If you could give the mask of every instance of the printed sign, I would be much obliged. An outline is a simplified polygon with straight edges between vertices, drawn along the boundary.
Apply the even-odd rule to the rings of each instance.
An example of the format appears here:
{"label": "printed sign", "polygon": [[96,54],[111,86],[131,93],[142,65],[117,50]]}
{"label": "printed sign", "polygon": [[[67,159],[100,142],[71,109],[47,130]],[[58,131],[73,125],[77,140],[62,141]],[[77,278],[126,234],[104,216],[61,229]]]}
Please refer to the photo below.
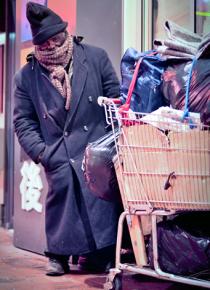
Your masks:
{"label": "printed sign", "polygon": [[24,210],[29,211],[34,210],[41,214],[42,211],[42,205],[39,201],[41,195],[41,191],[43,188],[43,184],[40,175],[40,169],[38,165],[31,161],[24,161],[20,171],[22,176],[22,180],[20,184],[21,204],[21,208]]}

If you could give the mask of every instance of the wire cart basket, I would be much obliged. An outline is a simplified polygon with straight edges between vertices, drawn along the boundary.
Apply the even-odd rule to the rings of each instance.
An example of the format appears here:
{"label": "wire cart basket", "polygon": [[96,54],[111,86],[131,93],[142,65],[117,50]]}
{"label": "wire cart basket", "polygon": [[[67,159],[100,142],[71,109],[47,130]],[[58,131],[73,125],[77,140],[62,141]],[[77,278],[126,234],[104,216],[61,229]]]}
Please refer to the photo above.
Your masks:
{"label": "wire cart basket", "polygon": [[[184,276],[180,276],[165,272],[161,270],[158,261],[157,218],[160,216],[168,216],[178,212],[191,211],[210,211],[210,127],[201,124],[190,125],[190,121],[185,123],[173,121],[159,116],[155,118],[150,114],[146,114],[122,112],[119,108],[112,100],[107,102],[107,98],[101,98],[100,103],[104,106],[107,121],[112,127],[114,135],[116,131],[116,126],[120,128],[120,137],[116,137],[115,142],[117,154],[114,162],[124,210],[119,219],[116,252],[116,261],[115,268],[110,270],[107,280],[104,286],[105,290],[122,290],[122,272],[125,270],[158,278],[206,288],[210,288],[210,281]],[[123,224],[126,219],[127,221],[136,262],[136,265],[121,263],[120,257],[122,238]],[[142,216],[149,216],[151,219],[151,229],[153,253],[153,258],[154,270],[148,264],[148,258],[146,252],[142,223]]]}

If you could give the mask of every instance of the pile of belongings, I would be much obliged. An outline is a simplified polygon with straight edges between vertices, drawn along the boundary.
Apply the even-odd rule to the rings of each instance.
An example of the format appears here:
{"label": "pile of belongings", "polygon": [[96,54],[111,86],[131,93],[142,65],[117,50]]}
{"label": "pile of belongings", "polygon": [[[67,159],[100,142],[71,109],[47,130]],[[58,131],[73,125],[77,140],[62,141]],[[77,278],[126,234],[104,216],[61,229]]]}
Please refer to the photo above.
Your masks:
{"label": "pile of belongings", "polygon": [[157,51],[162,57],[163,59],[168,60],[168,66],[166,70],[164,70],[162,77],[163,80],[162,85],[162,90],[166,103],[175,109],[184,110],[185,104],[186,88],[190,71],[192,69],[192,74],[189,91],[189,97],[188,110],[191,112],[196,112],[200,113],[202,122],[207,125],[210,125],[210,49],[210,33],[202,37],[197,34],[191,32],[170,21],[165,21],[165,28],[167,36],[167,39],[163,40],[154,39],[154,44]]}

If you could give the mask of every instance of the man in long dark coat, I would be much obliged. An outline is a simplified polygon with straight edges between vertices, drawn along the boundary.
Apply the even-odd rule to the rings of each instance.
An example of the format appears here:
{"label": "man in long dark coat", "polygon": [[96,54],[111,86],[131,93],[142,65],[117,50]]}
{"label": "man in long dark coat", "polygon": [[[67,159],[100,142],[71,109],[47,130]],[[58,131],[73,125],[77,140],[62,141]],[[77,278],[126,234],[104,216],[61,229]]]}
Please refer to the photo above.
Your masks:
{"label": "man in long dark coat", "polygon": [[21,146],[34,162],[42,164],[45,169],[49,189],[46,201],[46,229],[47,247],[46,254],[49,258],[47,275],[61,275],[69,272],[68,259],[70,255],[87,255],[84,257],[95,257],[104,261],[103,266],[110,260],[109,254],[113,252],[113,248],[116,242],[117,223],[119,214],[118,205],[98,199],[91,194],[86,185],[81,167],[85,148],[88,142],[94,141],[107,132],[107,126],[104,116],[104,111],[97,103],[98,96],[115,97],[119,95],[119,82],[106,52],[102,49],[80,43],[66,31],[67,23],[51,10],[44,6],[31,2],[27,3],[27,17],[30,22],[35,50],[34,54],[29,59],[28,63],[15,75],[15,95],[14,124],[16,133]]}

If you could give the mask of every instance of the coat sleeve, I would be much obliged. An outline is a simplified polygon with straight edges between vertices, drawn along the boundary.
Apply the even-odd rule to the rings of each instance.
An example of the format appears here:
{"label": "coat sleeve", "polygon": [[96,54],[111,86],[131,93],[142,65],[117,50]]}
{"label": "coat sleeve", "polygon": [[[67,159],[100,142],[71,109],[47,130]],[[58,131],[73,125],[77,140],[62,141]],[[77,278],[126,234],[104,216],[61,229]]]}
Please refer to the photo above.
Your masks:
{"label": "coat sleeve", "polygon": [[20,144],[24,150],[35,163],[39,163],[39,157],[40,153],[44,151],[45,147],[45,143],[42,136],[40,128],[40,124],[30,95],[31,91],[30,86],[25,77],[20,72],[16,74],[14,81],[14,128]]}
{"label": "coat sleeve", "polygon": [[107,51],[102,50],[101,65],[102,80],[103,88],[103,96],[104,96],[112,98],[119,97],[119,81],[115,71],[109,58],[106,52]]}

